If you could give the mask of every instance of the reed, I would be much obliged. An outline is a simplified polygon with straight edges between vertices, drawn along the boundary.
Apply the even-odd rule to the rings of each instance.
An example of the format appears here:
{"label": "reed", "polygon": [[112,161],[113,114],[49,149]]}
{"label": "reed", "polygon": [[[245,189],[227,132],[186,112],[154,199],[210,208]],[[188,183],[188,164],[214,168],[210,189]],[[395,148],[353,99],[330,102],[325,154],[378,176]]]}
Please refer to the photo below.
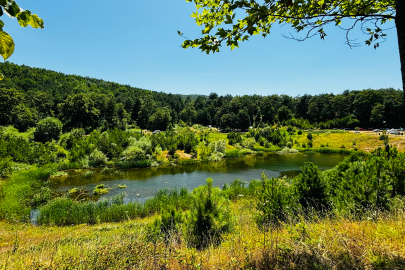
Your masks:
{"label": "reed", "polygon": [[[154,197],[146,200],[145,202],[133,201],[127,204],[123,204],[124,194],[114,196],[109,200],[102,200],[98,202],[91,201],[81,202],[81,195],[77,196],[77,201],[67,197],[56,198],[39,209],[40,213],[38,219],[39,224],[52,226],[56,225],[61,226],[75,224],[91,224],[123,221],[141,217],[145,217],[159,212],[163,209],[170,207],[184,210],[188,209],[191,204],[191,196],[186,188],[169,190],[169,189],[159,190]],[[99,190],[104,188],[99,187]]]}

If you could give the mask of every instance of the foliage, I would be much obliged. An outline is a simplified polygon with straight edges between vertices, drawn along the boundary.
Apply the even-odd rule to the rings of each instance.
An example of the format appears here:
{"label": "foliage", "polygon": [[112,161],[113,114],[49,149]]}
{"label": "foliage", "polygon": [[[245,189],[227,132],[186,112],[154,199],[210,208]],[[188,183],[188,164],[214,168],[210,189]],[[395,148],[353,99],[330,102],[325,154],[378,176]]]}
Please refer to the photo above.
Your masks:
{"label": "foliage", "polygon": [[147,137],[143,137],[138,140],[135,138],[131,137],[130,139],[129,137],[129,146],[123,151],[122,156],[126,161],[136,161],[143,160],[147,159],[147,154],[149,154],[151,150],[152,145],[150,141]]}
{"label": "foliage", "polygon": [[[261,129],[260,136],[276,146],[283,141],[283,132],[265,125],[273,125],[278,122],[293,129],[310,129],[317,127],[321,129],[365,127],[370,126],[381,127],[385,125],[396,127],[403,126],[404,113],[403,108],[403,95],[400,91],[392,89],[353,91],[346,91],[341,94],[306,95],[298,97],[290,97],[285,95],[257,96],[219,96],[214,93],[208,97],[202,95],[193,100],[185,100],[179,95],[149,91],[95,79],[63,74],[46,70],[16,65],[7,62],[0,64],[0,70],[6,77],[0,84],[0,125],[12,125],[23,131],[35,126],[41,120],[47,117],[58,117],[63,123],[64,133],[74,128],[84,128],[88,134],[96,128],[102,132],[116,128],[123,131],[128,127],[136,125],[142,128],[165,130],[170,123],[173,127],[181,121],[186,121],[188,125],[196,124],[217,126],[223,128],[243,130],[254,124]],[[158,142],[165,151],[170,147]],[[260,143],[256,136],[257,130],[253,130],[256,141]],[[110,157],[106,151],[99,149]],[[387,123],[377,122],[381,120]]]}
{"label": "foliage", "polygon": [[108,159],[102,152],[97,149],[95,149],[89,156],[89,166],[94,167],[106,164]]}
{"label": "foliage", "polygon": [[34,168],[13,174],[10,179],[3,184],[0,195],[1,196],[0,205],[0,218],[12,221],[24,221],[28,220],[31,207],[36,207],[46,203],[50,198],[50,190],[46,181],[56,170],[56,165],[48,165],[41,168]]}
{"label": "foliage", "polygon": [[108,189],[104,184],[100,184],[96,186],[93,190],[93,194],[96,195],[100,195],[108,193],[109,190]]}
{"label": "foliage", "polygon": [[2,177],[6,177],[10,176],[13,171],[12,168],[13,162],[11,157],[7,157],[3,158],[0,158],[0,178]]}
{"label": "foliage", "polygon": [[193,191],[193,204],[187,217],[185,234],[189,245],[199,249],[203,249],[211,245],[217,245],[221,243],[223,238],[222,235],[225,233],[230,232],[233,226],[232,216],[229,207],[229,201],[221,196],[218,188],[213,188],[213,180],[209,178],[207,180],[207,185],[198,188]]}
{"label": "foliage", "polygon": [[311,162],[306,162],[302,168],[302,172],[294,179],[294,183],[295,195],[301,205],[304,209],[311,208],[322,210],[328,207],[329,198],[328,194],[327,185],[323,178],[322,173],[316,165]]}
{"label": "foliage", "polygon": [[[43,20],[39,18],[36,14],[32,14],[29,10],[25,10],[21,9],[15,1],[4,0],[0,2],[1,15],[3,15],[3,12],[7,14],[8,16],[12,18],[16,17],[20,26],[25,27],[29,25],[34,28],[39,28],[44,29],[44,24]],[[6,60],[13,54],[15,46],[14,42],[10,35],[4,31],[3,32],[4,22],[0,20],[1,24],[0,25],[0,55]]]}
{"label": "foliage", "polygon": [[[244,0],[240,1],[219,1],[187,0],[196,4],[197,10],[191,16],[195,19],[196,25],[203,25],[202,37],[192,40],[187,39],[182,43],[182,48],[197,47],[208,54],[218,52],[223,42],[233,50],[241,42],[248,40],[251,36],[261,34],[264,38],[269,34],[274,24],[289,24],[298,33],[305,30],[308,32],[301,38],[295,38],[301,41],[314,36],[318,36],[322,39],[326,38],[325,27],[331,24],[339,27],[344,20],[349,23],[348,29],[344,28],[347,32],[346,41],[350,46],[354,45],[349,37],[349,33],[354,29],[358,21],[363,21],[361,29],[371,37],[364,42],[368,45],[374,44],[374,48],[378,48],[380,40],[386,36],[382,28],[383,24],[392,19],[396,19],[396,9],[402,7],[394,1],[364,1],[360,2],[351,0],[339,1],[303,1],[284,0],[280,1],[272,0],[261,2]],[[231,26],[223,28],[224,23]]]}
{"label": "foliage", "polygon": [[34,137],[35,141],[44,142],[54,140],[58,141],[62,133],[62,129],[63,125],[61,121],[55,118],[54,118],[49,117],[40,121],[39,121],[37,125],[34,133]]}
{"label": "foliage", "polygon": [[257,202],[256,206],[258,213],[256,217],[256,221],[260,228],[266,230],[273,226],[280,226],[281,222],[285,222],[291,215],[295,209],[296,205],[294,195],[288,185],[284,180],[274,178],[268,179],[264,173],[262,175],[261,187],[257,191]]}

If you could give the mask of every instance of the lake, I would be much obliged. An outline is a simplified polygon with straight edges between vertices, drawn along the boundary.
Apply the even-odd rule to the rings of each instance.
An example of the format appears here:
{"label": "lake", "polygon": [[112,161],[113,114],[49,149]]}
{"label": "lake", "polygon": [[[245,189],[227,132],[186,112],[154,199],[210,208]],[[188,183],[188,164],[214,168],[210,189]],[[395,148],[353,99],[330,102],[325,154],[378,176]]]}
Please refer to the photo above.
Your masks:
{"label": "lake", "polygon": [[[319,166],[321,170],[331,169],[344,159],[345,155],[341,154],[327,154],[323,153],[307,154],[289,154],[265,153],[262,155],[248,155],[242,158],[234,159],[226,159],[217,163],[203,163],[195,165],[178,165],[174,166],[170,165],[156,168],[147,168],[126,170],[119,173],[106,174],[102,174],[100,169],[96,170],[96,174],[90,178],[83,177],[82,172],[78,173],[74,171],[70,171],[68,176],[56,178],[51,181],[52,188],[58,192],[66,192],[72,188],[77,187],[89,192],[89,195],[97,184],[104,184],[112,189],[108,193],[94,199],[107,198],[124,192],[128,195],[125,200],[127,202],[133,199],[138,199],[143,200],[154,195],[157,190],[165,188],[176,188],[185,187],[191,190],[206,183],[206,179],[210,177],[214,180],[214,185],[221,187],[226,183],[229,183],[236,179],[238,179],[248,182],[254,179],[261,179],[262,171],[269,177],[281,177],[286,176],[290,179],[300,173],[300,168],[305,162],[310,161]],[[125,185],[128,187],[124,189],[118,188],[118,185]]]}

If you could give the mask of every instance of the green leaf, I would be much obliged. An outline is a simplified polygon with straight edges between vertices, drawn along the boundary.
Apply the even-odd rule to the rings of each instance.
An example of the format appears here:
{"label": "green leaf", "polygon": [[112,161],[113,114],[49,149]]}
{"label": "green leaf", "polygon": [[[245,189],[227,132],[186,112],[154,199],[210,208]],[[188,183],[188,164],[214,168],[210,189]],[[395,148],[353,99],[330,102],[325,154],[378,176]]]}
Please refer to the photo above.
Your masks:
{"label": "green leaf", "polygon": [[15,45],[13,40],[9,34],[3,31],[0,31],[0,55],[4,58],[2,59],[6,60],[12,55],[14,51]]}
{"label": "green leaf", "polygon": [[20,8],[15,1],[12,1],[10,4],[5,7],[5,9],[11,16],[16,17],[16,15],[20,12]]}
{"label": "green leaf", "polygon": [[0,81],[4,79],[4,76],[1,72],[0,75]]}
{"label": "green leaf", "polygon": [[33,28],[38,28],[43,29],[44,27],[44,21],[41,19],[35,14],[33,14],[32,16],[31,14],[31,19],[29,23]]}
{"label": "green leaf", "polygon": [[17,14],[17,18],[19,23],[22,27],[24,27],[28,26],[31,20],[31,12],[27,10],[28,11],[19,12],[21,13]]}
{"label": "green leaf", "polygon": [[225,24],[232,24],[233,22],[233,20],[231,16],[230,15],[226,15],[226,19]]}

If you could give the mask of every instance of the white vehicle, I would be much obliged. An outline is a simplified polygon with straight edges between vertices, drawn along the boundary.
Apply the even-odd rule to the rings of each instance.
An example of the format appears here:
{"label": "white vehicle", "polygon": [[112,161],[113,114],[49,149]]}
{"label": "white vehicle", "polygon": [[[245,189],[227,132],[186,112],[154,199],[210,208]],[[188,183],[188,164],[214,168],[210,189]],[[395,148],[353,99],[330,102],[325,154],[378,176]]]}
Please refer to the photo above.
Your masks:
{"label": "white vehicle", "polygon": [[381,130],[379,129],[374,129],[373,132],[381,132]]}

